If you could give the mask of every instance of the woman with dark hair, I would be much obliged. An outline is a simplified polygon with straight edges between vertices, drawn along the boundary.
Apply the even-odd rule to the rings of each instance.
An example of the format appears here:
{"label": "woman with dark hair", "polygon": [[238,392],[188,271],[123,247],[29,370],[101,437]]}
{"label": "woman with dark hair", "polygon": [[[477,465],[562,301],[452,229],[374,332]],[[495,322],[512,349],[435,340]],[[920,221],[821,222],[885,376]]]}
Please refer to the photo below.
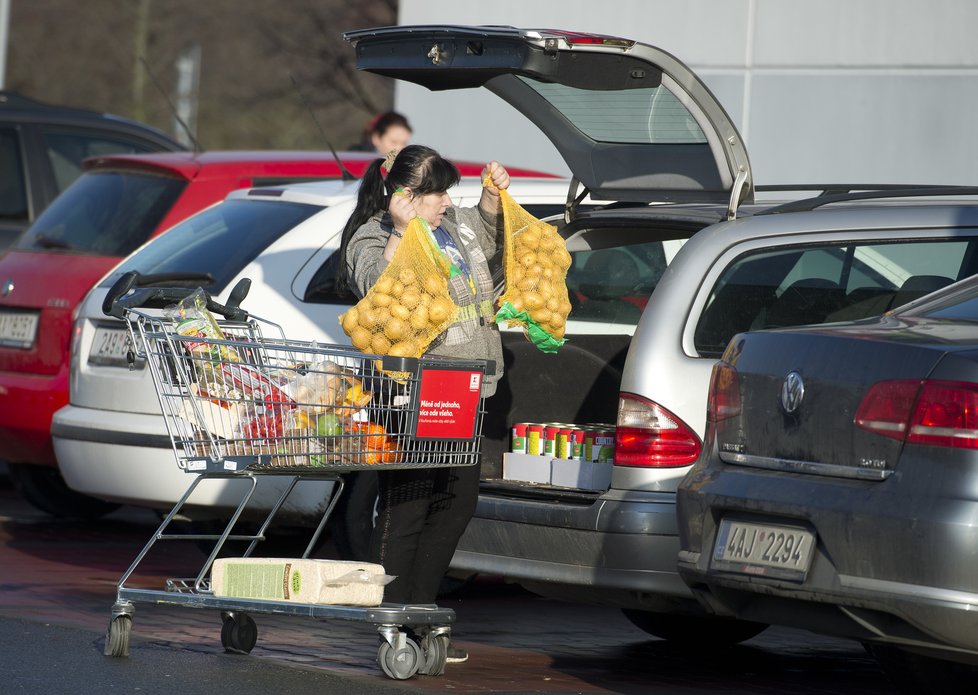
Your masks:
{"label": "woman with dark hair", "polygon": [[[411,144],[392,156],[374,161],[363,176],[356,207],[343,232],[340,253],[341,274],[357,296],[363,297],[390,262],[410,221],[418,215],[428,222],[439,245],[458,269],[449,280],[449,293],[459,309],[458,318],[429,346],[428,353],[448,357],[491,360],[495,363],[495,374],[486,376],[482,396],[492,396],[502,371],[503,361],[499,331],[494,319],[492,275],[487,261],[502,243],[500,190],[509,187],[509,175],[498,162],[489,162],[482,174],[494,184],[484,189],[479,204],[471,208],[455,208],[447,191],[460,181],[457,168],[431,148]],[[434,604],[439,586],[460,538],[474,512],[478,497],[479,465],[453,467],[379,471],[379,513],[371,540],[371,561],[384,565],[386,573],[397,576],[385,589],[385,601],[408,604]],[[449,646],[448,662],[464,661],[468,656],[463,650]]]}

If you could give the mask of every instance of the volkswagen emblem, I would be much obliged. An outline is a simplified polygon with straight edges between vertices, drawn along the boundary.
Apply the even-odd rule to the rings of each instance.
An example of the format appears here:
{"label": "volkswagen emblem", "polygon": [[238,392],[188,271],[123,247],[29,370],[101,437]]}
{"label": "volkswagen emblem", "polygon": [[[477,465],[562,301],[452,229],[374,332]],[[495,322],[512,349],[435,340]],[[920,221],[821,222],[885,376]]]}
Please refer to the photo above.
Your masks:
{"label": "volkswagen emblem", "polygon": [[787,374],[784,380],[781,390],[781,404],[786,413],[791,414],[795,412],[800,406],[804,396],[805,389],[803,380],[800,374],[796,371],[792,371]]}

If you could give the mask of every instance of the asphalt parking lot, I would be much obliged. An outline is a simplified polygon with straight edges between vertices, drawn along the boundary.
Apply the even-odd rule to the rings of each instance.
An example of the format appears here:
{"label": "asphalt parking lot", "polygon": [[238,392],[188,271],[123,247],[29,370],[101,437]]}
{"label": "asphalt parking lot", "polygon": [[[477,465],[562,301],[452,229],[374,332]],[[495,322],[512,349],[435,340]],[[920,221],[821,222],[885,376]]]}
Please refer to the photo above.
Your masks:
{"label": "asphalt parking lot", "polygon": [[[722,653],[696,654],[648,637],[613,609],[567,604],[540,598],[495,578],[484,578],[439,604],[456,610],[455,639],[471,653],[468,663],[448,666],[444,676],[395,682],[383,677],[376,663],[377,638],[373,625],[258,614],[259,642],[249,657],[223,654],[220,638],[220,617],[210,610],[137,603],[132,633],[132,664],[138,663],[145,648],[172,650],[224,660],[256,660],[281,666],[315,670],[376,684],[380,692],[393,685],[411,691],[510,693],[844,693],[876,695],[892,691],[873,660],[856,644],[778,628],[771,629],[743,645]],[[24,504],[0,474],[0,563],[4,568],[0,605],[0,618],[80,630],[86,639],[74,646],[90,659],[109,659],[100,653],[119,577],[155,530],[156,516],[147,510],[124,508],[96,522],[72,522],[52,519]],[[149,588],[160,588],[166,576],[191,576],[204,556],[191,543],[148,556],[137,578]],[[49,660],[49,652],[34,652]]]}

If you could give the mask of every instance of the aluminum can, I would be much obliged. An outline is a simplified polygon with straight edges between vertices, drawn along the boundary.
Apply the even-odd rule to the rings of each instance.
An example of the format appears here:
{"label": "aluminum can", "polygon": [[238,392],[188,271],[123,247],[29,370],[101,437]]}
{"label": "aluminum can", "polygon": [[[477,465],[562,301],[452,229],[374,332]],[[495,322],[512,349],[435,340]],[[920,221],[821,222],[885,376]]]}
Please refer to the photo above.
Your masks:
{"label": "aluminum can", "polygon": [[551,423],[546,425],[545,424],[543,435],[544,444],[543,445],[543,454],[552,457],[556,456],[556,443],[557,435],[561,426]]}
{"label": "aluminum can", "polygon": [[614,432],[604,429],[587,429],[584,435],[584,452],[583,457],[585,461],[596,462],[606,460],[612,460],[613,456]]}
{"label": "aluminum can", "polygon": [[601,462],[613,462],[614,458],[614,452],[615,434],[613,430],[604,430],[595,435],[593,445],[593,455],[597,456],[591,460]]}
{"label": "aluminum can", "polygon": [[526,447],[526,454],[539,455],[543,453],[543,425],[537,424],[527,424]]}
{"label": "aluminum can", "polygon": [[569,443],[568,448],[569,449],[567,458],[578,460],[583,458],[584,452],[584,441],[585,433],[583,429],[570,429]]}
{"label": "aluminum can", "polygon": [[527,453],[527,431],[529,423],[515,423],[512,428],[511,445],[511,451],[515,453]]}
{"label": "aluminum can", "polygon": [[555,446],[555,457],[563,459],[569,459],[571,451],[571,434],[572,430],[569,428],[562,428],[557,431]]}

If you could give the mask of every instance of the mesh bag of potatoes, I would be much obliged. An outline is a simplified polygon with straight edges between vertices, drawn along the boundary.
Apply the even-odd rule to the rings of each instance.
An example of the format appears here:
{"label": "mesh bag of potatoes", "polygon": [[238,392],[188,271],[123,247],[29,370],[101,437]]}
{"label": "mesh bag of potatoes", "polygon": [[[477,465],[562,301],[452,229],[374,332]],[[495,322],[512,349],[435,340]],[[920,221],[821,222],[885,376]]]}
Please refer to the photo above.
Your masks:
{"label": "mesh bag of potatoes", "polygon": [[505,321],[508,327],[522,326],[527,337],[543,352],[554,353],[565,341],[564,337],[566,321],[571,309],[565,278],[572,261],[565,242],[554,227],[534,217],[513,200],[506,190],[500,190],[500,196],[504,225],[504,268],[506,283],[505,291],[499,300],[499,309],[496,315],[497,324]]}
{"label": "mesh bag of potatoes", "polygon": [[436,245],[426,221],[417,216],[410,222],[392,259],[376,282],[359,302],[340,317],[341,326],[356,348],[369,354],[416,358],[421,356],[432,341],[450,325],[458,311],[449,293],[447,280],[450,270],[450,262]]}

